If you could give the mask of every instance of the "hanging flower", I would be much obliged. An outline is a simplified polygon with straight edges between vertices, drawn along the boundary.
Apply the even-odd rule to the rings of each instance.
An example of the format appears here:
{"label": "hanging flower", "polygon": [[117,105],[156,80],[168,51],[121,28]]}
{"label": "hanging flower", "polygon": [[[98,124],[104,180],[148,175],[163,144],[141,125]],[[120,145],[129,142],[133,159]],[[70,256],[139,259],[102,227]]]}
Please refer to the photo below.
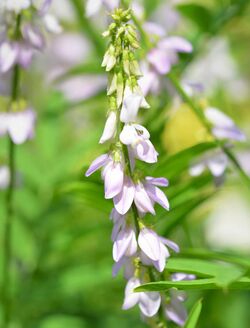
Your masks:
{"label": "hanging flower", "polygon": [[9,186],[10,180],[10,174],[9,167],[4,165],[1,165],[0,168],[0,190],[4,190]]}
{"label": "hanging flower", "polygon": [[118,7],[119,3],[119,0],[87,0],[86,7],[86,15],[89,17],[94,15],[98,13],[100,10],[102,6],[110,11],[111,11]]}
{"label": "hanging flower", "polygon": [[[25,69],[29,67],[32,61],[33,56],[36,51],[42,51],[45,46],[44,30],[54,33],[60,33],[62,29],[55,16],[48,14],[49,7],[52,1],[44,0],[41,5],[37,5],[35,0],[34,5],[35,5],[37,9],[34,13],[33,7],[29,10],[33,12],[30,16],[26,15],[22,17],[19,36],[13,35],[13,31],[9,27],[4,19],[1,23],[6,25],[4,27],[5,33],[1,36],[0,43],[0,73],[6,73],[16,64],[20,65]],[[33,4],[30,0],[6,0],[3,7],[3,11],[9,11],[18,14],[23,10],[28,10]]]}
{"label": "hanging flower", "polygon": [[3,135],[9,134],[10,137],[15,144],[21,144],[30,139],[34,138],[34,127],[36,119],[36,115],[33,109],[29,108],[16,112],[0,113],[0,136],[5,136]]}
{"label": "hanging flower", "polygon": [[122,308],[125,310],[129,309],[133,307],[137,304],[138,304],[141,311],[143,315],[147,317],[151,317],[155,315],[158,311],[160,307],[161,301],[161,297],[159,293],[157,292],[134,292],[134,289],[142,284],[140,280],[135,277],[133,277],[128,280],[125,290],[125,297],[124,302]]}

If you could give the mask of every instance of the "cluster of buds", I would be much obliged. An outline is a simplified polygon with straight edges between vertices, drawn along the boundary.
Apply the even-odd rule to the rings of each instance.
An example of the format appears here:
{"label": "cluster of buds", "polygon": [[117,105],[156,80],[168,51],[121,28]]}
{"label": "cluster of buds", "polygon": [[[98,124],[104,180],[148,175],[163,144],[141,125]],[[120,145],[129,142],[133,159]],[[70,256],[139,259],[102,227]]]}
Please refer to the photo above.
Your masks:
{"label": "cluster of buds", "polygon": [[[137,169],[136,162],[138,160],[148,163],[156,163],[158,154],[150,140],[150,134],[146,128],[139,124],[138,113],[140,108],[146,109],[150,107],[143,95],[137,81],[142,75],[135,55],[135,51],[139,46],[134,25],[130,23],[131,15],[129,10],[116,9],[111,16],[114,20],[103,34],[104,37],[109,37],[110,41],[102,63],[109,75],[109,81],[107,91],[107,95],[109,99],[109,109],[104,130],[99,143],[109,142],[110,146],[108,153],[102,155],[94,160],[87,171],[86,176],[90,175],[101,168],[105,189],[105,198],[113,200],[114,207],[111,213],[111,219],[114,225],[112,233],[114,266],[113,275],[117,274],[122,267],[124,268],[124,276],[128,280],[126,288],[123,309],[128,309],[138,304],[143,316],[147,318],[156,317],[160,306],[166,307],[172,302],[168,302],[157,292],[134,293],[134,288],[141,284],[151,280],[150,275],[152,269],[156,276],[163,272],[171,250],[178,253],[179,247],[174,242],[158,235],[151,226],[145,223],[144,216],[148,213],[155,215],[155,204],[157,203],[165,209],[169,211],[169,203],[165,193],[159,188],[169,186],[166,178],[145,176],[143,172]],[[175,316],[167,316],[172,320],[177,321],[172,318]]]}

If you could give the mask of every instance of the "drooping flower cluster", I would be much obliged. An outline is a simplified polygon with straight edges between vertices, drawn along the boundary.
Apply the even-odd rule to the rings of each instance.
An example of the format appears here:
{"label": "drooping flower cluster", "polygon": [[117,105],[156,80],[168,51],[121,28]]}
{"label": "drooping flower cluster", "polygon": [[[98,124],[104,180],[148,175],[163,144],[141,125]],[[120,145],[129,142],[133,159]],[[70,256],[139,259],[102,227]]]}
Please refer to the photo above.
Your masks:
{"label": "drooping flower cluster", "polygon": [[178,36],[167,36],[165,30],[158,24],[151,22],[147,22],[144,24],[144,28],[148,35],[152,40],[154,47],[150,50],[148,54],[145,62],[143,62],[143,76],[139,82],[139,83],[145,96],[150,92],[157,93],[160,87],[161,76],[165,75],[170,72],[172,66],[178,62],[178,53],[192,53],[192,44],[187,40],[182,37]]}
{"label": "drooping flower cluster", "polygon": [[[14,144],[19,145],[34,137],[35,130],[36,114],[32,107],[24,100],[20,96],[20,69],[26,69],[30,66],[33,57],[36,51],[42,51],[45,46],[45,30],[56,33],[60,32],[61,28],[55,17],[48,13],[52,0],[1,0],[0,7],[0,77],[4,78],[7,73],[11,78],[10,95],[1,95],[0,118],[0,138],[8,135]],[[0,166],[0,189],[6,189],[11,183],[11,176],[15,175],[6,165]],[[5,81],[9,82],[8,77]]]}
{"label": "drooping flower cluster", "polygon": [[[0,73],[7,73],[16,63],[26,69],[30,66],[35,52],[44,50],[45,42],[44,32],[46,31],[54,33],[59,33],[62,29],[54,16],[49,14],[48,10],[52,0],[44,0],[38,5],[38,1],[24,0],[4,0],[1,10],[3,18],[0,23],[2,26],[1,30],[3,30],[0,37]],[[13,29],[13,21],[17,20],[17,27]]]}
{"label": "drooping flower cluster", "polygon": [[[216,139],[221,140],[226,140],[229,142],[245,142],[246,138],[245,134],[239,129],[231,118],[216,108],[212,107],[207,107],[204,112],[206,119],[212,124],[211,132]],[[205,153],[197,162],[193,163],[190,169],[190,174],[193,176],[199,176],[207,167],[214,177],[216,184],[220,184],[222,180],[225,171],[229,163],[228,157],[221,149],[217,149]]]}
{"label": "drooping flower cluster", "polygon": [[109,109],[104,130],[99,142],[102,143],[109,142],[110,146],[109,151],[94,160],[87,171],[86,177],[102,168],[101,175],[104,182],[105,198],[113,200],[114,207],[111,213],[111,219],[113,223],[112,239],[113,243],[113,258],[115,262],[113,269],[113,276],[117,274],[122,267],[124,268],[124,276],[128,280],[126,288],[123,309],[128,309],[138,304],[143,316],[151,317],[156,315],[161,305],[161,294],[152,292],[134,293],[133,289],[139,285],[150,280],[150,270],[154,270],[158,274],[164,271],[166,262],[170,255],[170,249],[178,253],[179,247],[173,242],[160,236],[149,226],[145,224],[144,217],[147,213],[155,215],[155,204],[157,203],[165,209],[169,211],[169,203],[165,193],[159,188],[168,186],[168,179],[147,176],[136,168],[136,161],[138,160],[148,163],[156,163],[158,154],[150,140],[150,134],[147,129],[140,124],[138,114],[140,108],[146,109],[150,107],[143,95],[137,81],[141,76],[141,71],[135,56],[135,49],[139,48],[135,27],[130,22],[130,10],[115,9],[112,15],[113,21],[103,35],[111,39],[104,57],[102,65],[109,74],[109,81],[107,91],[109,102]]}

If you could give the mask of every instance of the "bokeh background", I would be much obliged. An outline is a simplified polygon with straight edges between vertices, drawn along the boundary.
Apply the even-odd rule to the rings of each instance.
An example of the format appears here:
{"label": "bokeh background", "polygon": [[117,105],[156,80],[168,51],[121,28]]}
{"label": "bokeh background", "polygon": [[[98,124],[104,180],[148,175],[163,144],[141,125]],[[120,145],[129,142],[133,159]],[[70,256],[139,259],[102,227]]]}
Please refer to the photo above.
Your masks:
{"label": "bokeh background", "polygon": [[[110,237],[112,226],[108,216],[113,203],[103,199],[103,188],[100,175],[96,174],[87,181],[84,177],[84,172],[90,162],[107,147],[97,144],[104,124],[108,104],[105,96],[106,76],[100,66],[102,56],[106,46],[101,34],[109,22],[105,10],[88,19],[84,12],[84,0],[53,0],[52,11],[60,20],[63,30],[61,34],[47,40],[46,52],[37,55],[31,70],[22,75],[23,93],[38,113],[35,139],[17,148],[18,183],[15,195],[15,213],[13,237],[12,286],[14,316],[12,328],[112,328],[143,327],[137,308],[126,312],[121,310],[125,283],[121,274],[115,279],[111,276],[112,261]],[[200,127],[187,105],[183,104],[171,88],[165,88],[156,96],[148,96],[152,108],[145,116],[144,121],[160,154],[159,164],[147,170],[152,174],[166,176],[171,181],[167,192],[172,208],[168,214],[157,208],[158,215],[154,220],[157,230],[179,243],[183,253],[199,257],[208,256],[210,251],[224,252],[248,260],[250,253],[250,194],[233,167],[229,167],[222,185],[217,188],[210,173],[206,172],[200,177],[192,178],[188,171],[191,162],[206,149],[206,140],[197,139]],[[133,2],[134,10],[148,20],[161,24],[169,35],[182,35],[194,44],[194,53],[190,56],[183,56],[175,70],[181,74],[183,80],[203,84],[204,90],[199,99],[229,114],[250,138],[250,67],[249,63],[250,43],[250,8],[248,0],[218,0],[190,1],[146,0]],[[203,298],[203,308],[199,324],[200,328],[248,328],[250,324],[250,293],[246,291],[191,291],[186,305],[189,309],[199,297]],[[245,144],[235,145],[234,151],[246,172],[250,173],[250,144],[248,140]],[[2,227],[5,210],[4,206],[5,192],[0,190],[0,253],[3,245]],[[0,76],[0,91],[2,95],[8,94],[8,76]],[[0,139],[0,158],[3,163],[6,159],[7,143],[5,139]]]}

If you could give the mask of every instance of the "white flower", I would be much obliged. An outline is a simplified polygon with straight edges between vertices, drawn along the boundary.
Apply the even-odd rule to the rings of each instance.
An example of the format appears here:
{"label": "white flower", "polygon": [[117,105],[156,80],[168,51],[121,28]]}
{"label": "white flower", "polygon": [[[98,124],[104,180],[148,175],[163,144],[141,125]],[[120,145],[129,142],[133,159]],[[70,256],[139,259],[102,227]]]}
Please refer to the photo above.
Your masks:
{"label": "white flower", "polygon": [[21,11],[28,8],[31,4],[31,1],[29,0],[4,0],[5,2],[5,8],[10,11],[14,11],[17,14]]}
{"label": "white flower", "polygon": [[6,189],[9,185],[10,181],[10,172],[8,167],[6,166],[0,166],[0,189],[2,190]]}
{"label": "white flower", "polygon": [[149,139],[150,135],[147,129],[142,126],[138,124],[125,124],[123,129],[120,135],[120,141],[129,147],[129,151],[132,167],[134,163],[134,158],[137,158],[148,163],[153,163],[157,162],[157,158],[158,154],[153,145]]}
{"label": "white flower", "polygon": [[141,108],[150,108],[150,107],[143,95],[141,90],[138,86],[132,89],[131,88],[128,84],[126,84],[124,92],[124,98],[120,116],[120,120],[125,123],[134,122],[136,121],[137,115],[140,107]]}
{"label": "white flower", "polygon": [[116,112],[112,111],[109,114],[108,118],[107,118],[103,133],[99,141],[99,143],[103,144],[105,142],[109,140],[113,139],[116,133],[117,116]]}
{"label": "white flower", "polygon": [[21,144],[28,140],[29,139],[33,138],[34,134],[34,126],[36,118],[35,112],[31,109],[26,109],[26,110],[19,112],[0,113],[0,136],[5,134],[8,133],[15,144]]}
{"label": "white flower", "polygon": [[115,8],[119,6],[119,0],[87,0],[86,7],[86,15],[89,17],[94,15],[98,13],[102,6],[106,7],[107,9],[111,11]]}
{"label": "white flower", "polygon": [[129,309],[138,304],[141,311],[143,315],[147,317],[151,317],[155,315],[158,311],[160,307],[161,302],[161,298],[159,293],[157,292],[134,292],[135,288],[141,285],[141,283],[139,279],[135,277],[133,277],[128,280],[125,291],[125,297],[124,302],[122,308],[125,310]]}
{"label": "white flower", "polygon": [[244,133],[239,129],[231,118],[216,108],[212,107],[208,107],[205,111],[205,115],[206,117],[213,125],[212,131],[213,135],[219,139],[227,139],[235,141],[245,141],[246,137]]}
{"label": "white flower", "polygon": [[56,34],[60,34],[62,31],[62,27],[59,23],[59,22],[55,16],[50,14],[46,14],[43,18],[44,24],[47,31]]}

